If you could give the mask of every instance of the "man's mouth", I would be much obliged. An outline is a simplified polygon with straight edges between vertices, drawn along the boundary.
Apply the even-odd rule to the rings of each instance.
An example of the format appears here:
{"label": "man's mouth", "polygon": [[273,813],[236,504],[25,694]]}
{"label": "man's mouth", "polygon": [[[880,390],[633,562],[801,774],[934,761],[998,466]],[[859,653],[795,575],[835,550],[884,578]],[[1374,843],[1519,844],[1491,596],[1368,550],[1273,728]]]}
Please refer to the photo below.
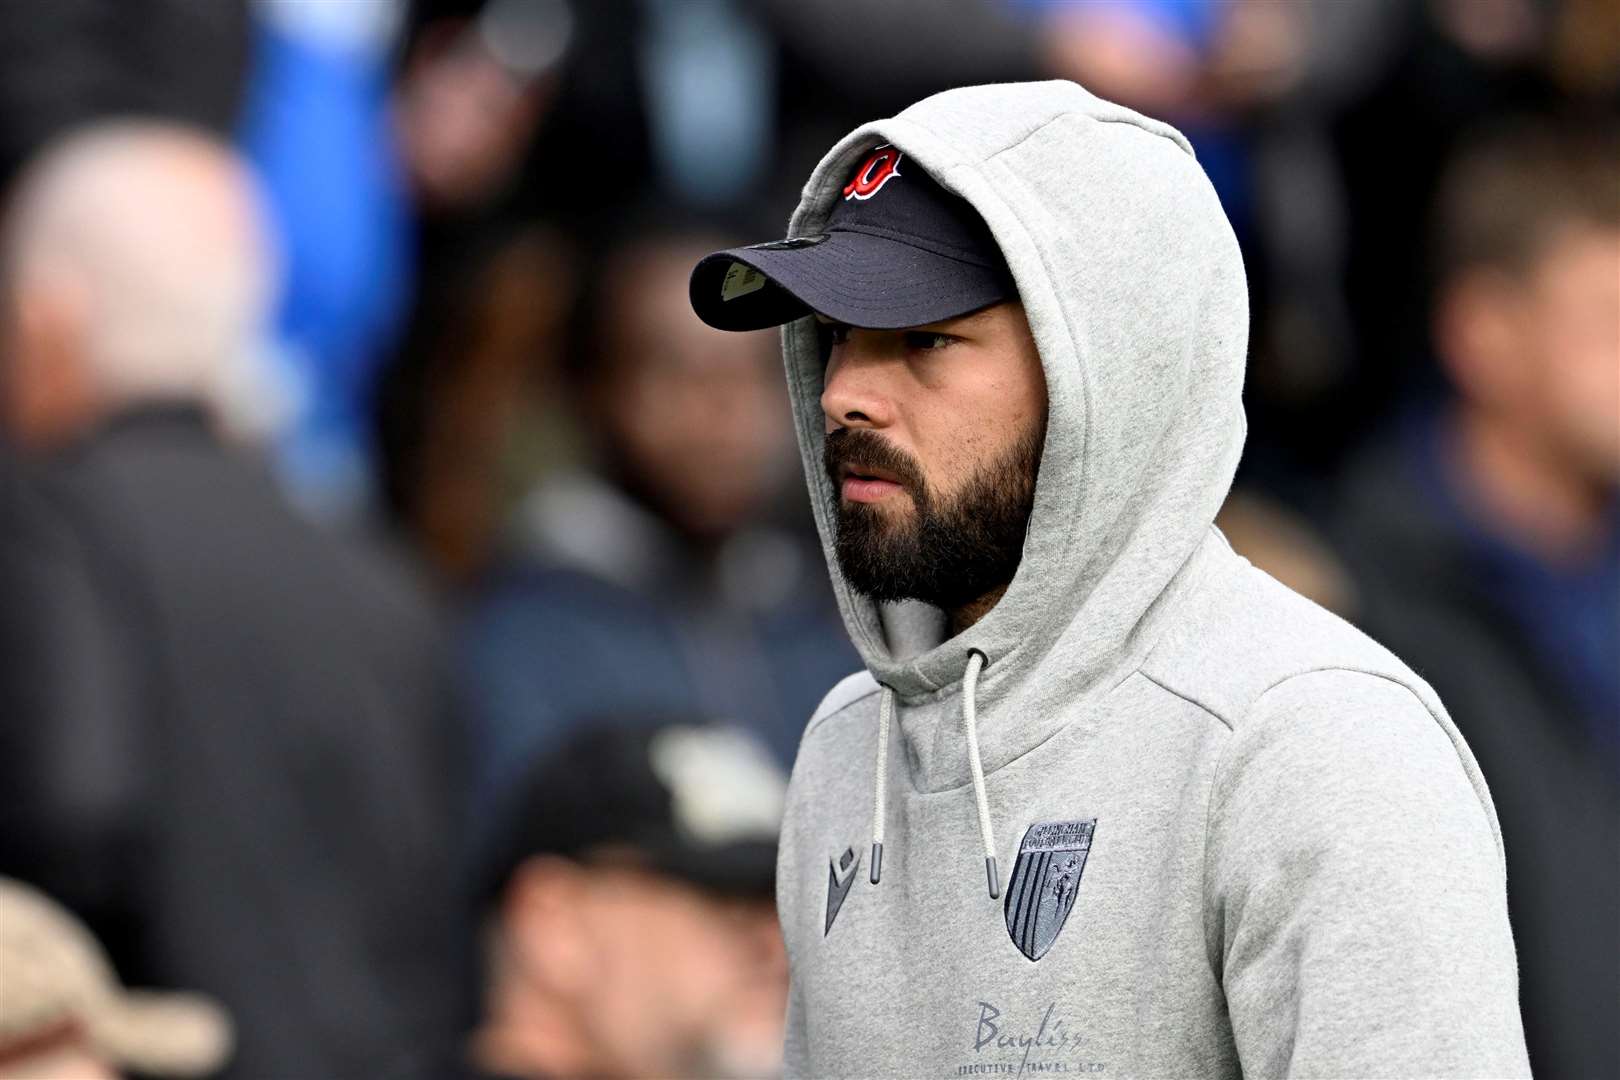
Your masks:
{"label": "man's mouth", "polygon": [[839,468],[841,494],[843,499],[854,502],[876,502],[905,490],[898,478],[888,471],[858,463],[846,463]]}

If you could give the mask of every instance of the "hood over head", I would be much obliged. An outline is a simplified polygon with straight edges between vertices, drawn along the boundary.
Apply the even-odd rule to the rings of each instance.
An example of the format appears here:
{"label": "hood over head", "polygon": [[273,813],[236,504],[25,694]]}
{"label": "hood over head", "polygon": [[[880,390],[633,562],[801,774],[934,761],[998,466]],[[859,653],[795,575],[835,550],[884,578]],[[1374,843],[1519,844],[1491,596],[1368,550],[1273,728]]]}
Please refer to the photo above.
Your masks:
{"label": "hood over head", "polygon": [[849,588],[834,555],[838,496],[823,471],[823,364],[815,319],[801,318],[784,326],[784,348],[798,439],[824,552],[848,632],[873,676],[907,702],[949,691],[961,681],[971,651],[984,654],[986,689],[1026,675],[1059,647],[1067,693],[1113,684],[1135,667],[1157,635],[1163,595],[1204,540],[1234,476],[1246,431],[1241,399],[1248,321],[1245,277],[1237,243],[1211,186],[1179,131],[1061,81],[972,87],[947,91],[850,133],[825,156],[806,184],[788,236],[820,234],[855,169],[876,145],[890,143],[983,216],[1013,276],[1043,363],[1049,399],[1047,435],[1021,565],[1003,599],[974,626],[946,641],[944,613],[918,602],[880,606]]}

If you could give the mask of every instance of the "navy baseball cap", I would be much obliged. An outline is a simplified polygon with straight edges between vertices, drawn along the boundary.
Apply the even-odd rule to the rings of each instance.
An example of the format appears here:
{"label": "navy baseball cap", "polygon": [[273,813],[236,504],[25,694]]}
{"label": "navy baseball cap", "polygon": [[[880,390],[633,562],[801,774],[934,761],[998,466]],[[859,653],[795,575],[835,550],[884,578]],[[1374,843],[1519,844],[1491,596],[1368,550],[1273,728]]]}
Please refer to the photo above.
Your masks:
{"label": "navy baseball cap", "polygon": [[695,267],[690,284],[691,305],[703,321],[721,330],[753,330],[779,325],[813,312],[852,326],[870,329],[901,329],[953,318],[1017,296],[1011,273],[987,226],[967,201],[946,191],[898,148],[888,145],[875,148],[857,167],[827,223],[825,232],[721,251],[704,257]]}

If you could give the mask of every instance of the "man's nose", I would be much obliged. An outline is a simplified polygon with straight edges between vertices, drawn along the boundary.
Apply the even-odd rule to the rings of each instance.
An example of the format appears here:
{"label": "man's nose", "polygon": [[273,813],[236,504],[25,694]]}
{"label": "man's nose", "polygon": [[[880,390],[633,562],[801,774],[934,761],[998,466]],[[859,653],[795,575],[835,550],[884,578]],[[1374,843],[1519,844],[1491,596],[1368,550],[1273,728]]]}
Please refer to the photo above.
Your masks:
{"label": "man's nose", "polygon": [[890,361],[861,346],[853,335],[850,340],[837,347],[827,369],[821,403],[830,430],[837,428],[880,428],[888,426],[893,420],[892,402],[885,389],[887,371]]}

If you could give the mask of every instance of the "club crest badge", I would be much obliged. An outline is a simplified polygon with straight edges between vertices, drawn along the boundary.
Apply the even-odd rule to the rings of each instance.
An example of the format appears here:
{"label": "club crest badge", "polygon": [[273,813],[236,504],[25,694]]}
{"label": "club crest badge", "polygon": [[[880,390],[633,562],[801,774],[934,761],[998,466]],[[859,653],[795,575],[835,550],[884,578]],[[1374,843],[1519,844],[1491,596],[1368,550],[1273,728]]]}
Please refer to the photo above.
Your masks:
{"label": "club crest badge", "polygon": [[829,858],[829,874],[824,936],[829,932],[854,881],[860,860],[852,848],[848,848],[835,860]]}
{"label": "club crest badge", "polygon": [[1075,902],[1096,825],[1096,818],[1080,821],[1036,823],[1025,833],[1006,893],[1004,906],[1007,929],[1015,945],[1031,961],[1039,961],[1055,942]]}

